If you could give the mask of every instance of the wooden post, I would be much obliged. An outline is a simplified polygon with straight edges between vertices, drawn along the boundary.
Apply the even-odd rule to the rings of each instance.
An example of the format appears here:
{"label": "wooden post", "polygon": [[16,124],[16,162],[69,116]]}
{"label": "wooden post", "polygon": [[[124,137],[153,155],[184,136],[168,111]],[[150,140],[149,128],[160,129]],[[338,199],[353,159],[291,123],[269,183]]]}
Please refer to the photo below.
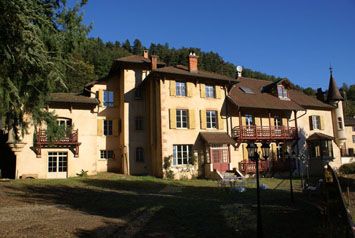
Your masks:
{"label": "wooden post", "polygon": [[269,118],[269,131],[270,135],[269,135],[271,139],[272,134],[271,131],[271,114],[269,110],[268,114]]}
{"label": "wooden post", "polygon": [[240,138],[242,138],[242,131],[243,133],[242,128],[242,121],[241,114],[240,110],[238,110],[239,120],[239,124],[240,134]]}

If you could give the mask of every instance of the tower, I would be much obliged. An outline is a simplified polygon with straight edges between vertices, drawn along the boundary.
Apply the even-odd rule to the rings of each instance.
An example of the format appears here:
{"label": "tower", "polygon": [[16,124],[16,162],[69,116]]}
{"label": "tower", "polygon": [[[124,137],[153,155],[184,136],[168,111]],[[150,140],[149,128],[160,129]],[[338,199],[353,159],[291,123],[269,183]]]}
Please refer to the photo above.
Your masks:
{"label": "tower", "polygon": [[342,101],[344,100],[340,93],[340,92],[337,86],[332,73],[332,67],[330,67],[330,79],[328,91],[327,102],[331,105],[335,107],[332,111],[333,126],[334,130],[334,134],[336,142],[339,147],[342,147],[346,139],[344,123],[344,119]]}

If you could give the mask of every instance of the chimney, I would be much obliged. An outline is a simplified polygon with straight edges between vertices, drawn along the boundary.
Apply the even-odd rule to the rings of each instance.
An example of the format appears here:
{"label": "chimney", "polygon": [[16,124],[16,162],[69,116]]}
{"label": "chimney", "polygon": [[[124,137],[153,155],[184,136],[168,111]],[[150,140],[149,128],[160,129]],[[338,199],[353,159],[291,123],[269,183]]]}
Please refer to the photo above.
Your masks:
{"label": "chimney", "polygon": [[144,50],[143,53],[144,58],[148,59],[148,50]]}
{"label": "chimney", "polygon": [[321,101],[324,102],[325,102],[324,95],[324,91],[323,93],[321,88],[318,88],[316,94],[316,98]]}
{"label": "chimney", "polygon": [[151,59],[152,71],[157,69],[157,64],[159,56],[155,55],[151,55]]}
{"label": "chimney", "polygon": [[198,73],[198,57],[195,53],[191,51],[189,54],[188,70],[192,73]]}

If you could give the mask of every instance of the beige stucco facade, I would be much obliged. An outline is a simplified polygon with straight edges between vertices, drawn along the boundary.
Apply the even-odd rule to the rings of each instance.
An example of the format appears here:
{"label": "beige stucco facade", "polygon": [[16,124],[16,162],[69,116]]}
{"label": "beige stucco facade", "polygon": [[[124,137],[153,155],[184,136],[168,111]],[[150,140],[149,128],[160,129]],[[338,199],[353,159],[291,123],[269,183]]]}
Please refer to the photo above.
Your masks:
{"label": "beige stucco facade", "polygon": [[[240,163],[249,161],[246,147],[252,140],[238,140],[233,133],[241,126],[247,126],[246,114],[252,116],[253,126],[277,133],[281,133],[281,127],[289,133],[297,128],[297,133],[287,137],[276,137],[256,141],[261,155],[261,142],[269,142],[271,151],[269,158],[270,163],[279,159],[285,160],[285,154],[296,150],[299,159],[296,163],[299,170],[305,170],[300,160],[310,156],[307,139],[316,132],[334,138],[339,138],[334,118],[339,117],[339,112],[331,109],[309,108],[302,110],[289,109],[288,110],[246,107],[240,107],[232,103],[227,90],[234,79],[222,80],[199,76],[196,71],[188,71],[184,74],[167,73],[163,74],[151,74],[153,66],[145,57],[142,62],[124,61],[115,62],[109,75],[85,87],[88,97],[98,99],[98,105],[90,105],[70,103],[49,104],[48,110],[54,112],[58,118],[70,119],[73,127],[79,131],[79,152],[77,157],[73,148],[67,145],[45,146],[41,148],[41,157],[37,156],[33,141],[34,129],[32,125],[23,139],[25,146],[20,152],[16,152],[16,178],[26,175],[34,175],[39,178],[71,177],[83,170],[91,174],[108,171],[123,173],[129,175],[153,175],[159,177],[167,177],[167,172],[171,171],[176,179],[196,177],[206,177],[213,178],[217,167],[213,155],[218,150],[225,166],[223,170],[240,170]],[[67,153],[67,170],[65,175],[49,172],[48,155],[54,153]],[[225,143],[208,143],[200,133],[221,133],[236,141]],[[339,146],[332,140],[331,145],[334,159],[330,164],[337,169],[341,164]],[[182,111],[186,112],[186,126],[182,128],[177,127],[177,114]],[[177,162],[178,153],[188,149],[187,156],[195,163]],[[206,112],[216,112],[214,128],[208,129]],[[186,91],[184,96],[177,96],[176,84],[183,83]],[[313,127],[310,122],[313,115],[319,117],[319,125]],[[213,88],[213,97],[206,97],[207,85]],[[166,168],[168,159],[171,165]],[[346,141],[347,146],[353,141]],[[347,128],[346,133],[352,133]],[[107,95],[113,98],[107,99]]]}
{"label": "beige stucco facade", "polygon": [[[89,176],[97,173],[97,150],[96,113],[89,108],[85,107],[76,108],[74,104],[70,110],[69,104],[67,108],[49,108],[49,111],[54,112],[57,117],[63,119],[70,119],[72,123],[73,129],[78,130],[79,136],[78,138],[80,143],[79,150],[79,155],[76,157],[74,156],[73,147],[69,147],[65,145],[60,145],[44,147],[41,148],[41,157],[37,156],[34,141],[34,128],[32,124],[29,125],[27,133],[22,138],[20,142],[25,144],[21,151],[15,152],[16,156],[16,169],[15,178],[33,177],[38,178],[64,178],[76,176],[82,170],[87,171]],[[67,154],[67,170],[65,173],[55,172],[49,172],[49,160],[48,162],[49,153],[54,153],[63,152]],[[31,124],[30,118],[27,119]],[[41,128],[45,128],[44,124]]]}

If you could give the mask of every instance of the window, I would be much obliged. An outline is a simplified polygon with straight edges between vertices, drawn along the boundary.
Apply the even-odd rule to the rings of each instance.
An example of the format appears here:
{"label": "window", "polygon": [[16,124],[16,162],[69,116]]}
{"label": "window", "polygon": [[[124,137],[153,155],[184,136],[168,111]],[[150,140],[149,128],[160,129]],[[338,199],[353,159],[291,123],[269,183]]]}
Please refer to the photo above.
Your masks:
{"label": "window", "polygon": [[135,122],[135,126],[136,130],[143,130],[143,117],[136,117]]}
{"label": "window", "polygon": [[113,133],[113,125],[112,120],[104,120],[103,123],[103,133],[105,136],[112,135]]}
{"label": "window", "polygon": [[101,150],[100,153],[100,159],[112,159],[114,156],[114,154],[112,150]]}
{"label": "window", "polygon": [[287,90],[287,89],[283,87],[285,86],[280,85],[278,85],[278,97],[281,99],[288,99]]}
{"label": "window", "polygon": [[188,110],[176,110],[176,128],[187,128],[188,122]]}
{"label": "window", "polygon": [[338,125],[339,129],[343,129],[343,127],[342,118],[340,117],[338,117]]}
{"label": "window", "polygon": [[215,93],[214,86],[210,85],[205,85],[205,92],[206,98],[215,98]]}
{"label": "window", "polygon": [[355,126],[352,126],[352,131],[355,131]]}
{"label": "window", "polygon": [[282,126],[282,121],[280,117],[278,116],[274,116],[274,124],[275,128],[278,128]]}
{"label": "window", "polygon": [[352,138],[353,143],[355,143],[355,135],[353,135]]}
{"label": "window", "polygon": [[317,129],[321,129],[321,121],[320,116],[311,116],[311,121],[312,119],[311,124],[312,122],[311,130]]}
{"label": "window", "polygon": [[136,150],[136,162],[144,162],[144,151],[142,147],[137,147]]}
{"label": "window", "polygon": [[312,159],[313,158],[317,158],[328,159],[333,157],[332,141],[321,141],[315,140],[317,141],[308,141]]}
{"label": "window", "polygon": [[206,115],[207,127],[209,129],[216,129],[217,127],[217,122],[216,118],[217,112],[215,111],[206,111]]}
{"label": "window", "polygon": [[184,82],[176,82],[176,96],[186,96],[186,83]]}
{"label": "window", "polygon": [[71,119],[59,118],[57,119],[57,123],[59,126],[63,126],[65,128],[71,128]]}
{"label": "window", "polygon": [[246,126],[249,127],[253,125],[254,125],[253,118],[253,116],[249,114],[245,114],[246,122]]}
{"label": "window", "polygon": [[68,156],[67,152],[48,152],[48,172],[67,172],[67,158]]}
{"label": "window", "polygon": [[114,106],[113,91],[104,91],[103,104],[103,106],[109,107],[113,107]]}
{"label": "window", "polygon": [[173,148],[173,165],[185,165],[190,164],[190,163],[192,156],[192,145],[174,145]]}

